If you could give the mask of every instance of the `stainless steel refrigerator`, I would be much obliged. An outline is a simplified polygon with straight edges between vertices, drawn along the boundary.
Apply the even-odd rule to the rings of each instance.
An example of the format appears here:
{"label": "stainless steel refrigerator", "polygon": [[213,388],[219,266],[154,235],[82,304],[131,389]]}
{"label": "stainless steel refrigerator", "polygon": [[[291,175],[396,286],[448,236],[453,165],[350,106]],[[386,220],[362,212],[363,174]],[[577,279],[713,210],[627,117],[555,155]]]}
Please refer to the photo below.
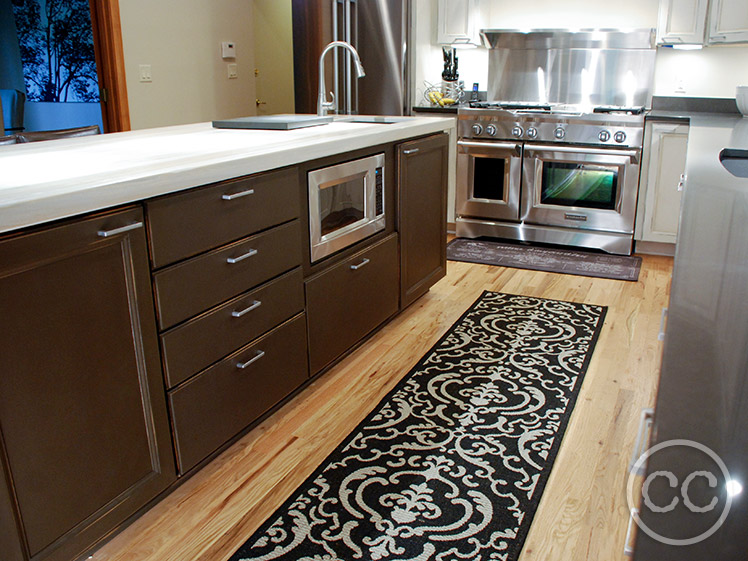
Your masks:
{"label": "stainless steel refrigerator", "polygon": [[410,54],[408,50],[411,11],[410,0],[292,0],[294,57],[295,101],[297,113],[316,113],[319,82],[319,57],[324,47],[333,40],[344,40],[352,44],[358,52],[366,73],[363,78],[357,79],[353,70],[351,56],[346,49],[333,49],[325,58],[325,80],[328,101],[332,90],[335,97],[339,113],[382,115],[405,115],[410,113]]}

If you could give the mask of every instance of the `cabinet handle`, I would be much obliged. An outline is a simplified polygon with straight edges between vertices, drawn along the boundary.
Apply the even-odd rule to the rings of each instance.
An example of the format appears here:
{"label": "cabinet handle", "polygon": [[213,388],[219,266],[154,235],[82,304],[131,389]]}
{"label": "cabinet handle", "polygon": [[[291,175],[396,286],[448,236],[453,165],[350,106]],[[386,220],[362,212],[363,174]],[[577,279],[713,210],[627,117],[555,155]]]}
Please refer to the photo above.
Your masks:
{"label": "cabinet handle", "polygon": [[254,357],[249,360],[246,362],[242,363],[240,362],[236,365],[238,369],[244,369],[246,368],[253,363],[260,359],[265,355],[265,351],[257,351],[257,352]]}
{"label": "cabinet handle", "polygon": [[677,191],[682,192],[684,189],[685,184],[686,180],[686,176],[685,174],[681,174],[677,186]]}
{"label": "cabinet handle", "polygon": [[232,194],[226,194],[222,195],[222,199],[229,201],[240,198],[246,196],[254,194],[254,189],[250,189]]}
{"label": "cabinet handle", "polygon": [[632,547],[631,542],[633,535],[633,523],[635,518],[638,514],[638,509],[632,508],[630,512],[630,517],[627,529],[625,542],[624,545],[624,554],[629,557],[633,557],[634,550],[633,545]]}
{"label": "cabinet handle", "polygon": [[110,230],[101,230],[97,232],[97,236],[105,238],[110,237],[143,227],[143,222],[138,222],[131,224]]}
{"label": "cabinet handle", "polygon": [[238,257],[231,257],[226,260],[228,264],[234,264],[257,254],[258,250],[254,249],[250,249],[248,252]]}
{"label": "cabinet handle", "polygon": [[409,149],[403,150],[403,154],[408,155],[417,153],[421,150],[419,148],[415,148],[413,149]]}
{"label": "cabinet handle", "polygon": [[635,475],[643,475],[645,470],[644,465],[639,466],[639,468],[634,470],[635,465],[647,447],[649,440],[648,434],[650,434],[653,421],[654,410],[650,408],[646,408],[641,411],[640,421],[637,434],[637,438],[631,460],[629,466],[629,472]]}
{"label": "cabinet handle", "polygon": [[350,268],[352,270],[357,270],[363,267],[371,261],[367,258],[364,258],[360,264],[356,265],[351,265]]}
{"label": "cabinet handle", "polygon": [[261,301],[255,300],[250,306],[240,311],[232,311],[232,316],[238,318],[239,318],[248,313],[256,309],[261,305]]}
{"label": "cabinet handle", "polygon": [[658,340],[662,342],[665,338],[666,323],[668,312],[668,308],[663,308],[661,318],[660,330],[658,334]]}

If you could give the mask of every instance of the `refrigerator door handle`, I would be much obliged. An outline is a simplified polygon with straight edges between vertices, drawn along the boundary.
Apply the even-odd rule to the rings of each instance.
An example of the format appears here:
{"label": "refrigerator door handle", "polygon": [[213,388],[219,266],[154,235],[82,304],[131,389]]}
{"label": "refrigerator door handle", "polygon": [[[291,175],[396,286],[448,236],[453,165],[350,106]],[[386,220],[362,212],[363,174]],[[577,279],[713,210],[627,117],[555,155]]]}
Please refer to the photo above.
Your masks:
{"label": "refrigerator door handle", "polygon": [[[346,98],[344,102],[345,114],[352,114],[352,77],[351,54],[346,50],[344,55],[345,59],[345,64]],[[344,25],[345,35],[345,41],[350,44],[352,44],[351,12],[351,0],[345,0],[345,21]]]}

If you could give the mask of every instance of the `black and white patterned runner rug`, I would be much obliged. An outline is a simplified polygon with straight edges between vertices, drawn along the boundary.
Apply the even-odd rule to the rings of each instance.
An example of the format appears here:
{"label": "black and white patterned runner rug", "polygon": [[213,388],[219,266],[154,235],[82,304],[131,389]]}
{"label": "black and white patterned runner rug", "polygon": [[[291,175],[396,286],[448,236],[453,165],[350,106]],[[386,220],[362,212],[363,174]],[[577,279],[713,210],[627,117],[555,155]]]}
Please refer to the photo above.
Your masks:
{"label": "black and white patterned runner rug", "polygon": [[247,560],[326,561],[380,560],[389,561],[512,561],[519,556],[566,427],[605,317],[605,307],[489,292],[485,292],[351,434],[232,557],[231,561]]}

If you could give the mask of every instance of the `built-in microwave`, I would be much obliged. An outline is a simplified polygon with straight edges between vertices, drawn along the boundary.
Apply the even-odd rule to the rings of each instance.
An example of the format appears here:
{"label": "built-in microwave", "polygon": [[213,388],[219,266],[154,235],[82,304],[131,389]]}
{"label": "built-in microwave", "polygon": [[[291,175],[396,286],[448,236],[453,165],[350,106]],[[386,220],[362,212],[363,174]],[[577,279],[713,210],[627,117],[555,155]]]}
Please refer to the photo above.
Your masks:
{"label": "built-in microwave", "polygon": [[308,172],[308,182],[310,249],[312,263],[343,249],[385,228],[384,177],[385,153],[379,153],[374,155]]}

